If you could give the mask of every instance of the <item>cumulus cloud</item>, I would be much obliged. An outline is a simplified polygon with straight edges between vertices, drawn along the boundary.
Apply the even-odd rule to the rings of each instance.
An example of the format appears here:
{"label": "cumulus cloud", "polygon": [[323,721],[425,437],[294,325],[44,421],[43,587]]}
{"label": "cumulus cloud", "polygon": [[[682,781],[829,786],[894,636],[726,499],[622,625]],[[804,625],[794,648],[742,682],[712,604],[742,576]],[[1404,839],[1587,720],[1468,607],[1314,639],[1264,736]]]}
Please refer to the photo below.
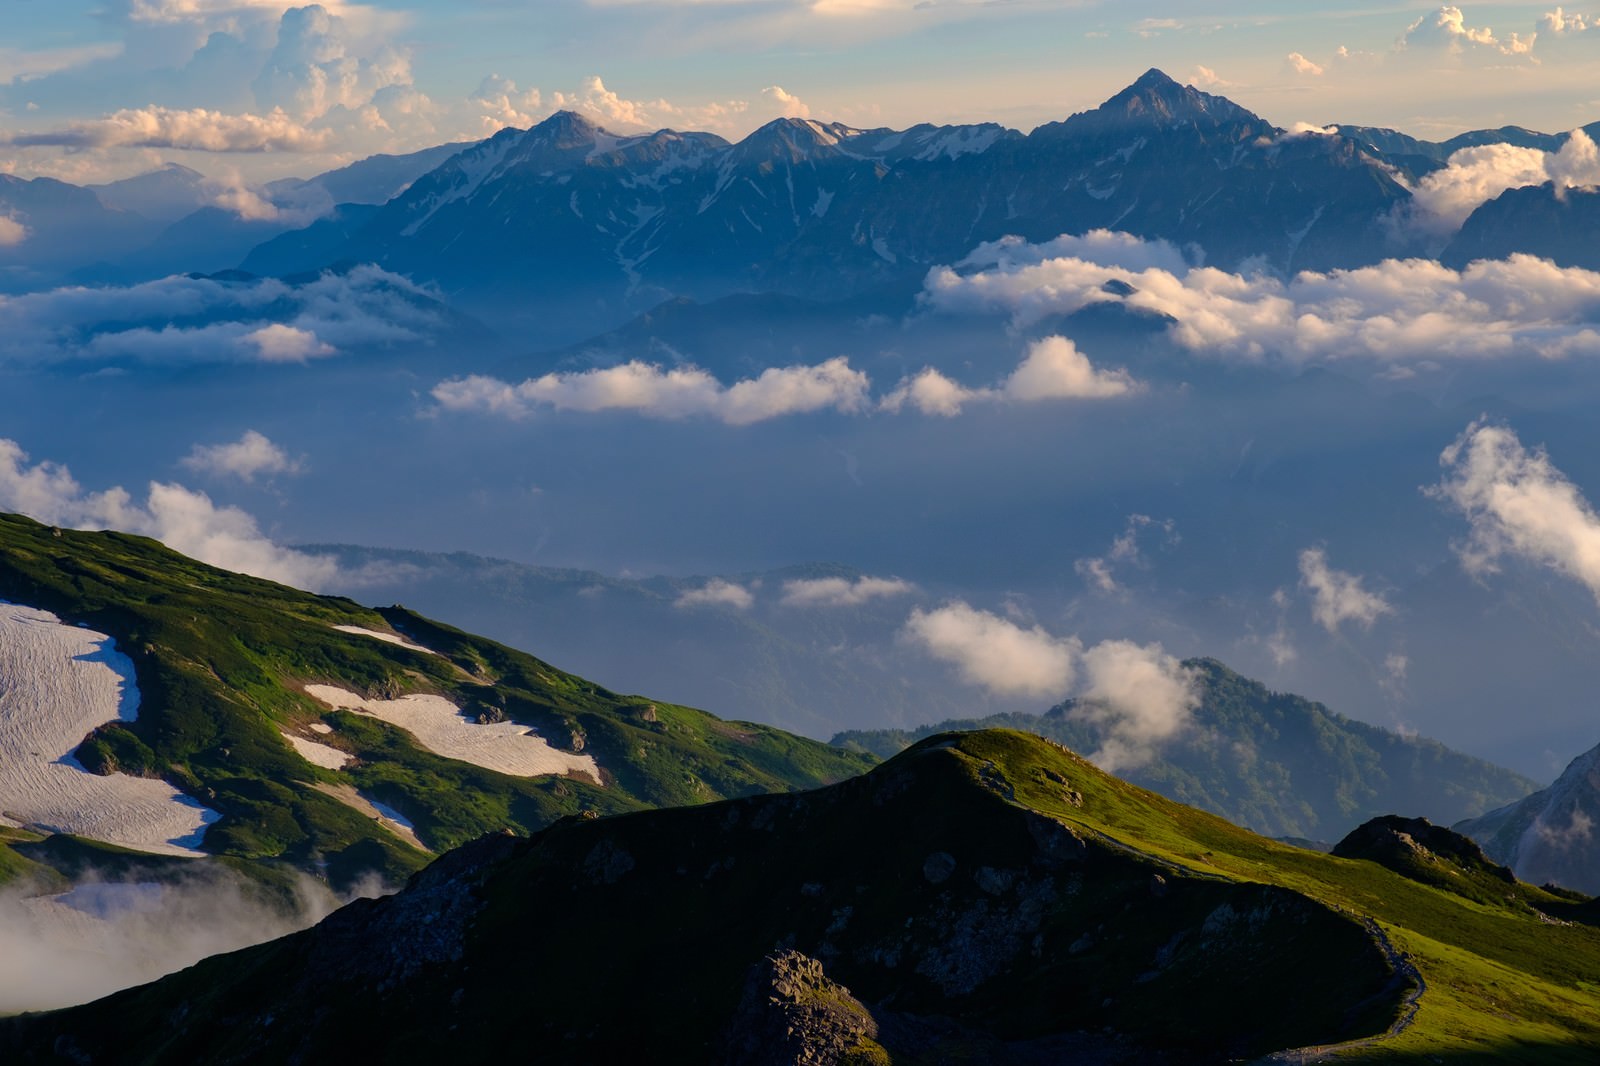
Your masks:
{"label": "cumulus cloud", "polygon": [[344,21],[320,4],[283,10],[273,51],[252,85],[257,102],[279,114],[293,114],[303,121],[321,118],[337,107],[353,113],[370,104],[381,90],[412,85],[408,55],[391,47],[381,47],[368,57],[355,54],[351,49]]}
{"label": "cumulus cloud", "polygon": [[1293,72],[1302,76],[1321,77],[1326,73],[1324,67],[1308,59],[1302,54],[1298,52],[1292,52],[1286,57],[1286,61]]}
{"label": "cumulus cloud", "polygon": [[1461,7],[1448,5],[1431,14],[1422,16],[1409,26],[1398,43],[1399,48],[1442,48],[1457,54],[1474,49],[1484,49],[1503,56],[1527,55],[1532,52],[1537,34],[1523,38],[1514,32],[1506,37],[1498,37],[1490,27],[1469,27]]}
{"label": "cumulus cloud", "polygon": [[202,108],[184,109],[148,107],[120,110],[101,119],[77,123],[53,130],[15,133],[0,142],[18,147],[115,148],[150,148],[233,153],[255,153],[272,151],[313,152],[329,148],[336,136],[330,129],[315,130],[302,125],[279,108],[265,114],[227,114]]}
{"label": "cumulus cloud", "polygon": [[1581,128],[1572,131],[1558,152],[1503,144],[1482,145],[1461,149],[1451,155],[1446,167],[1422,177],[1410,202],[1398,209],[1397,223],[1436,238],[1453,235],[1478,207],[1510,189],[1552,183],[1559,194],[1570,188],[1589,188],[1600,184],[1600,153],[1591,137]]}
{"label": "cumulus cloud", "polygon": [[29,237],[29,229],[23,224],[10,216],[0,216],[0,247],[14,247],[24,242]]}
{"label": "cumulus cloud", "polygon": [[1456,548],[1466,570],[1479,575],[1496,571],[1501,557],[1512,556],[1552,569],[1584,585],[1600,600],[1600,517],[1580,490],[1552,462],[1543,449],[1528,450],[1510,427],[1478,420],[1440,455],[1445,476],[1428,494],[1460,511],[1468,521],[1471,536]]}
{"label": "cumulus cloud", "polygon": [[678,608],[712,607],[723,607],[741,611],[750,609],[754,603],[754,595],[749,588],[721,579],[713,579],[700,587],[683,592],[674,603]]}
{"label": "cumulus cloud", "polygon": [[862,605],[872,600],[909,595],[917,590],[913,584],[899,579],[862,576],[854,581],[843,578],[799,579],[784,582],[782,605],[794,607],[852,607]]}
{"label": "cumulus cloud", "polygon": [[356,349],[425,342],[440,325],[434,305],[423,290],[402,277],[368,266],[294,285],[275,279],[236,281],[176,276],[128,287],[72,287],[0,298],[0,328],[7,340],[0,364],[104,363],[191,364],[241,362],[298,362]]}
{"label": "cumulus cloud", "polygon": [[1540,32],[1558,36],[1580,34],[1596,29],[1600,29],[1600,16],[1592,15],[1586,16],[1580,13],[1568,14],[1559,5],[1554,11],[1544,14],[1539,21]]}
{"label": "cumulus cloud", "polygon": [[768,105],[770,110],[783,117],[800,118],[809,118],[812,110],[800,98],[775,85],[763,89],[761,95]]}
{"label": "cumulus cloud", "polygon": [[1351,622],[1364,629],[1369,629],[1382,616],[1392,613],[1393,608],[1382,596],[1366,589],[1362,579],[1357,575],[1332,568],[1328,563],[1325,549],[1311,548],[1301,552],[1299,556],[1300,586],[1312,596],[1312,617],[1330,633],[1336,633],[1344,623]]}
{"label": "cumulus cloud", "polygon": [[983,402],[1005,402],[1028,403],[1065,399],[1100,399],[1131,395],[1144,387],[1123,369],[1104,370],[1096,368],[1069,338],[1054,335],[1034,342],[1014,372],[996,386],[970,389],[930,367],[904,379],[879,401],[879,409],[895,413],[909,407],[925,415],[951,417],[960,414],[966,405]]}
{"label": "cumulus cloud", "polygon": [[831,409],[846,412],[860,411],[865,405],[869,382],[865,374],[850,368],[847,358],[839,357],[818,365],[767,369],[756,377],[725,386],[705,370],[692,366],[668,368],[636,361],[613,367],[570,373],[553,373],[515,385],[482,376],[448,380],[436,386],[431,394],[444,409],[452,411],[480,411],[521,418],[541,409],[584,412],[627,411],[665,419],[708,417],[733,425],[745,425],[787,415]]}
{"label": "cumulus cloud", "polygon": [[1000,695],[1060,698],[1069,691],[1076,677],[1076,661],[1082,646],[1076,638],[1057,638],[1039,626],[1026,627],[958,601],[933,610],[914,609],[906,622],[903,633],[933,656],[955,666],[965,680]]}
{"label": "cumulus cloud", "polygon": [[101,492],[85,492],[66,467],[46,460],[29,466],[29,457],[15,441],[0,439],[0,510],[22,513],[44,523],[81,529],[110,529],[152,537],[181,553],[212,565],[310,590],[329,587],[340,574],[333,558],[307,554],[278,546],[265,536],[250,515],[235,507],[217,505],[207,495],[172,483],[150,482],[144,503],[137,503],[130,492],[118,486]]}
{"label": "cumulus cloud", "polygon": [[1388,260],[1369,267],[1325,273],[1305,272],[1287,281],[1268,275],[1243,276],[1214,268],[1190,266],[1172,245],[1102,232],[1035,245],[1011,238],[983,246],[961,265],[933,268],[925,283],[922,306],[939,313],[1006,313],[1020,329],[1051,315],[1070,314],[1094,304],[1116,302],[1128,308],[1169,319],[1168,335],[1177,346],[1198,353],[1242,361],[1282,360],[1291,363],[1362,358],[1391,363],[1433,363],[1440,360],[1600,354],[1600,274],[1519,254],[1502,261],[1478,261],[1458,272],[1431,260]]}
{"label": "cumulus cloud", "polygon": [[1182,733],[1192,722],[1192,713],[1200,702],[1196,676],[1158,644],[1143,646],[1126,640],[1103,641],[1084,652],[1082,659],[1085,686],[1070,715],[1097,726],[1101,732],[1101,747],[1088,758],[1110,773],[1146,763],[1158,747]]}
{"label": "cumulus cloud", "polygon": [[1107,770],[1123,769],[1147,761],[1157,747],[1185,730],[1199,701],[1195,677],[1158,644],[1144,646],[1121,640],[1104,641],[1086,650],[1077,637],[1056,637],[1040,626],[1026,627],[957,600],[934,610],[913,609],[902,635],[931,655],[956,667],[965,680],[1000,695],[1048,698],[1077,697],[1071,715],[1096,727],[1101,747],[1089,757]]}
{"label": "cumulus cloud", "polygon": [[183,466],[194,471],[220,477],[229,476],[251,483],[259,476],[291,476],[301,473],[301,463],[264,435],[254,430],[247,430],[237,442],[214,445],[196,445],[181,462]]}

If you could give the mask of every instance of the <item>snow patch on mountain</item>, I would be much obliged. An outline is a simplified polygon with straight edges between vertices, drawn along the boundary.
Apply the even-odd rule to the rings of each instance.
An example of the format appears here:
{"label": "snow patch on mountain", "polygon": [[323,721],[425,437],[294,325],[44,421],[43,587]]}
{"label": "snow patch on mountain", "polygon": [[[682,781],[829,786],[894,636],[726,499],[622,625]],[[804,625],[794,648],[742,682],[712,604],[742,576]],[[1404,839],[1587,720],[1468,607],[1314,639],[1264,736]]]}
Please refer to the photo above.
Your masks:
{"label": "snow patch on mountain", "polygon": [[69,833],[137,850],[179,856],[195,856],[207,826],[221,817],[162,781],[117,774],[102,776],[89,773],[72,755],[88,734],[106,723],[136,720],[139,700],[133,664],[106,634],[63,624],[57,615],[0,601],[0,811],[10,822],[59,833]]}
{"label": "snow patch on mountain", "polygon": [[307,694],[330,707],[369,715],[410,732],[423,747],[435,754],[517,777],[528,777],[575,772],[589,776],[597,784],[603,784],[596,759],[590,756],[559,751],[528,727],[511,722],[479,724],[464,717],[457,705],[438,695],[414,694],[394,700],[370,700],[352,692],[329,685],[307,685]]}

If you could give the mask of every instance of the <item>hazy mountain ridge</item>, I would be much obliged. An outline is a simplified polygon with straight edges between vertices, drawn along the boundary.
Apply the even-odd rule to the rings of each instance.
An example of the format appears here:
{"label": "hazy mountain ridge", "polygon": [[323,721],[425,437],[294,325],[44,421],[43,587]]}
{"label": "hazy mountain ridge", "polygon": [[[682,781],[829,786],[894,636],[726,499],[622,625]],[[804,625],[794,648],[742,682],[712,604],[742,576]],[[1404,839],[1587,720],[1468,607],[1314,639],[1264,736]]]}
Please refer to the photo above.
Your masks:
{"label": "hazy mountain ridge", "polygon": [[[1199,698],[1191,729],[1161,747],[1152,761],[1120,770],[1121,777],[1177,801],[1204,809],[1264,835],[1332,842],[1371,818],[1395,812],[1424,815],[1443,825],[1460,820],[1463,811],[1484,811],[1538,786],[1525,777],[1422,737],[1408,737],[1344,716],[1296,695],[1274,692],[1212,660],[1190,660],[1184,664],[1197,677]],[[943,722],[908,731],[848,731],[835,736],[833,743],[886,757],[926,737],[949,730],[1004,727],[1032,732],[1081,751],[1095,751],[1103,740],[1097,727],[1077,716],[1077,701],[1069,701],[1041,715],[1011,714],[982,719]]]}
{"label": "hazy mountain ridge", "polygon": [[1454,825],[1456,830],[1477,840],[1489,855],[1513,869],[1521,878],[1534,883],[1552,883],[1583,892],[1600,894],[1600,843],[1595,834],[1595,819],[1600,813],[1600,746],[1577,757],[1551,786],[1520,801]]}
{"label": "hazy mountain ridge", "polygon": [[[1100,1062],[1211,1062],[1356,1039],[1348,1053],[1399,1062],[1449,1052],[1531,1062],[1582,1062],[1600,1039],[1588,993],[1569,986],[1600,954],[1600,929],[1547,916],[1579,914],[1575,902],[1513,882],[1484,904],[1374,863],[1285,848],[1106,776],[1065,750],[1024,734],[996,731],[930,739],[868,775],[820,791],[589,822],[567,819],[527,841],[491,836],[441,859],[393,899],[353,904],[314,929],[73,1010],[0,1023],[0,1045],[21,1063],[68,1052],[94,1060],[112,1048],[125,1062],[177,1056],[196,1063],[362,1056],[394,1061],[498,1061],[510,1040],[535,1040],[554,1061],[611,1061],[648,1049],[658,1062],[764,1061],[781,1050],[819,1062],[948,1061],[1031,1064],[1091,1053]],[[1429,853],[1454,863],[1450,833],[1428,828]],[[617,973],[650,995],[620,994]],[[1360,840],[1400,838],[1382,826]]]}

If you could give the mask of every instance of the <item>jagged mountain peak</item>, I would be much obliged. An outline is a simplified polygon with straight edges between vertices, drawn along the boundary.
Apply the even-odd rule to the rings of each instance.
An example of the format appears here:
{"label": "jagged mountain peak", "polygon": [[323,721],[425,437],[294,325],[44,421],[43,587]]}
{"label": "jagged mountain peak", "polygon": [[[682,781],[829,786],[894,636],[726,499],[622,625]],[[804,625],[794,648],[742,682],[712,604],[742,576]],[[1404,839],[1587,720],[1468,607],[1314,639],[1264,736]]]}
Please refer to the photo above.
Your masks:
{"label": "jagged mountain peak", "polygon": [[1083,135],[1126,130],[1169,130],[1187,127],[1207,132],[1228,127],[1237,134],[1237,139],[1275,133],[1276,128],[1247,109],[1224,97],[1206,93],[1190,85],[1182,85],[1157,68],[1151,68],[1137,80],[1093,110],[1076,114],[1064,121],[1040,126],[1034,133],[1045,137]]}
{"label": "jagged mountain peak", "polygon": [[842,144],[860,135],[861,131],[837,122],[825,123],[817,120],[786,117],[774,120],[760,127],[735,146],[737,152],[746,160],[774,158],[785,158],[792,162],[836,153]]}

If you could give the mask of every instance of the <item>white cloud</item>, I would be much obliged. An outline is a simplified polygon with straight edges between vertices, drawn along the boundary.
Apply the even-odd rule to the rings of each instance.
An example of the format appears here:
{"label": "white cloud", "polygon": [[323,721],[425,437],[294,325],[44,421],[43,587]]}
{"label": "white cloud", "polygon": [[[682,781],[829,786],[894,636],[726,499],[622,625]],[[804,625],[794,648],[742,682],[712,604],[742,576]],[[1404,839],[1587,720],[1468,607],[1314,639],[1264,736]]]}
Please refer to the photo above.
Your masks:
{"label": "white cloud", "polygon": [[1527,55],[1532,51],[1537,34],[1530,34],[1526,39],[1513,32],[1507,37],[1497,37],[1490,27],[1468,27],[1462,9],[1454,5],[1440,6],[1439,11],[1421,17],[1411,24],[1398,43],[1400,48],[1443,48],[1458,54],[1471,49],[1485,49],[1502,56]]}
{"label": "white cloud", "polygon": [[1290,67],[1296,74],[1314,77],[1322,77],[1325,73],[1324,67],[1308,59],[1299,52],[1288,53],[1286,60]]}
{"label": "white cloud", "polygon": [[244,342],[255,347],[262,362],[304,362],[310,359],[330,356],[336,354],[336,349],[320,339],[313,331],[279,323],[274,323],[255,330],[245,335]]}
{"label": "white cloud", "polygon": [[29,467],[27,454],[14,441],[0,439],[0,510],[22,513],[46,523],[80,529],[111,529],[153,537],[176,551],[212,565],[312,590],[329,586],[340,574],[333,558],[311,555],[278,546],[262,534],[253,518],[238,508],[216,505],[208,496],[177,484],[151,482],[144,504],[136,503],[130,493],[120,486],[97,493],[84,491],[65,466],[45,461]]}
{"label": "white cloud", "polygon": [[1141,551],[1139,543],[1142,534],[1148,530],[1156,530],[1164,534],[1165,546],[1171,547],[1180,540],[1176,530],[1176,523],[1171,519],[1157,520],[1145,514],[1130,514],[1123,532],[1117,536],[1104,556],[1078,559],[1073,568],[1092,588],[1105,593],[1115,593],[1123,591],[1115,576],[1116,568],[1122,565],[1148,567],[1148,562]]}
{"label": "white cloud", "polygon": [[259,476],[295,475],[301,472],[301,463],[291,457],[279,446],[262,434],[254,430],[247,430],[237,442],[205,446],[197,444],[181,462],[186,468],[215,476],[232,476],[251,483]]}
{"label": "white cloud", "polygon": [[796,607],[850,607],[859,606],[872,600],[908,595],[916,591],[916,586],[902,580],[862,576],[854,581],[842,578],[805,579],[786,581],[783,587],[782,605]]}
{"label": "white cloud", "polygon": [[0,247],[14,247],[26,241],[29,235],[29,229],[20,222],[10,216],[0,216]]}
{"label": "white cloud", "polygon": [[1107,770],[1126,769],[1149,759],[1157,746],[1184,731],[1199,700],[1194,676],[1158,644],[1143,646],[1123,640],[1104,641],[1086,650],[1078,637],[1056,637],[1040,626],[1028,627],[975,608],[957,600],[935,610],[913,609],[902,635],[939,659],[955,666],[965,680],[999,695],[1061,699],[1077,693],[1073,716],[1097,727],[1101,747],[1089,757]]}
{"label": "white cloud", "polygon": [[1583,584],[1600,600],[1600,517],[1580,490],[1552,463],[1543,449],[1527,450],[1510,427],[1476,421],[1442,453],[1440,461],[1446,472],[1440,483],[1428,489],[1430,495],[1455,507],[1467,518],[1471,532],[1468,541],[1457,548],[1466,570],[1477,575],[1496,571],[1500,558],[1510,555],[1549,568]]}
{"label": "white cloud", "polygon": [[1559,6],[1554,11],[1544,14],[1540,20],[1540,31],[1558,36],[1581,34],[1596,29],[1600,29],[1600,16],[1586,16],[1580,13],[1566,14],[1563,8]]}
{"label": "white cloud", "polygon": [[120,110],[101,119],[74,123],[55,130],[13,133],[0,142],[20,147],[111,148],[152,148],[230,153],[287,152],[314,152],[326,149],[335,141],[333,130],[307,128],[278,108],[266,114],[227,114],[202,108],[186,109],[147,107]]}
{"label": "white cloud", "polygon": [[1530,256],[1515,255],[1504,261],[1479,261],[1458,272],[1431,260],[1387,260],[1369,267],[1325,273],[1305,272],[1287,281],[1268,275],[1245,276],[1207,267],[1190,267],[1172,245],[1102,232],[1035,245],[1012,239],[984,246],[958,266],[930,270],[922,297],[924,307],[946,313],[1005,313],[1019,329],[1052,315],[1069,314],[1096,303],[1120,302],[1131,309],[1171,319],[1168,337],[1182,348],[1233,360],[1302,362],[1362,358],[1385,362],[1430,363],[1447,359],[1600,354],[1600,273],[1556,265]]}
{"label": "white cloud", "polygon": [[1022,402],[1072,398],[1106,398],[1127,395],[1141,388],[1125,370],[1098,371],[1068,338],[1052,336],[1035,342],[1024,359],[1004,384],[1003,391],[1008,398]]}
{"label": "white cloud", "polygon": [[1067,337],[1049,336],[1032,343],[1022,361],[1004,381],[992,388],[968,388],[930,367],[904,379],[879,401],[879,409],[896,413],[910,406],[926,416],[955,417],[969,404],[984,402],[1032,403],[1065,399],[1103,399],[1135,394],[1144,388],[1123,369],[1100,370]]}
{"label": "white cloud", "polygon": [[370,104],[380,91],[396,87],[410,87],[412,80],[408,55],[389,46],[379,47],[364,57],[353,50],[344,20],[319,4],[283,9],[274,50],[251,86],[259,105],[309,121],[323,117],[336,108],[352,113]]}
{"label": "white cloud", "polygon": [[707,607],[724,607],[742,611],[750,608],[754,602],[754,595],[748,588],[722,579],[714,579],[699,588],[685,591],[675,600],[675,605],[680,608]]}
{"label": "white cloud", "polygon": [[890,412],[898,412],[909,406],[925,415],[947,417],[959,415],[966,404],[995,398],[993,390],[968,388],[952,380],[933,368],[925,368],[917,374],[904,379],[880,401],[880,408]]}
{"label": "white cloud", "polygon": [[1558,152],[1503,144],[1482,145],[1461,149],[1451,155],[1445,168],[1424,176],[1415,188],[1411,201],[1399,209],[1396,221],[1433,237],[1447,237],[1457,232],[1475,209],[1510,189],[1552,183],[1558,191],[1600,185],[1600,151],[1584,129],[1575,129]]}
{"label": "white cloud", "polygon": [[127,361],[157,364],[298,361],[361,348],[425,342],[441,323],[425,292],[402,277],[368,266],[294,285],[274,279],[231,281],[176,276],[128,287],[72,287],[0,298],[0,328],[7,340],[0,365]]}
{"label": "white cloud", "polygon": [[1312,597],[1312,612],[1314,619],[1330,633],[1336,633],[1345,622],[1352,622],[1364,629],[1369,629],[1382,616],[1392,613],[1393,608],[1381,595],[1368,591],[1359,575],[1329,567],[1324,549],[1312,548],[1301,551],[1299,558],[1300,584]]}
{"label": "white cloud", "polygon": [[763,89],[761,94],[769,109],[781,117],[809,118],[812,110],[798,97],[775,85]]}
{"label": "white cloud", "polygon": [[1076,660],[1082,644],[1074,638],[1057,638],[1038,626],[1028,628],[957,601],[931,611],[913,609],[903,633],[936,658],[956,666],[965,680],[1001,695],[1061,698],[1070,690],[1076,676]]}
{"label": "white cloud", "polygon": [[628,411],[659,418],[710,417],[732,425],[743,425],[787,415],[831,409],[846,412],[862,411],[870,384],[865,374],[852,369],[842,356],[815,366],[770,367],[755,378],[742,380],[726,387],[706,371],[695,367],[666,368],[637,361],[617,366],[573,373],[552,373],[514,385],[482,376],[448,380],[435,387],[432,394],[445,410],[486,412],[522,418],[541,408],[579,412]]}
{"label": "white cloud", "polygon": [[1116,640],[1099,643],[1082,654],[1085,688],[1071,716],[1098,726],[1102,732],[1101,747],[1088,758],[1110,773],[1147,762],[1159,745],[1176,737],[1191,724],[1193,711],[1200,703],[1195,675],[1157,644],[1142,646],[1129,641]]}

